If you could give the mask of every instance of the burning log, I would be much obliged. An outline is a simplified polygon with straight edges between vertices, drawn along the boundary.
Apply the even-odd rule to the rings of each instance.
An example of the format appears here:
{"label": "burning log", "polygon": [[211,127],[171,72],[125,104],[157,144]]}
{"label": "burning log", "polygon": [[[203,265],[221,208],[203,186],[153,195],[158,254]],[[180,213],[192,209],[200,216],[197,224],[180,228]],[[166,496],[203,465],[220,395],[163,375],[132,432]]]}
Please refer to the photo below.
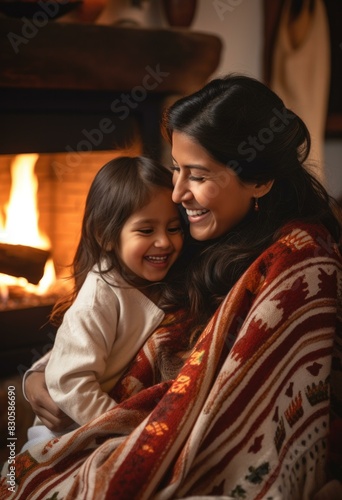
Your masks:
{"label": "burning log", "polygon": [[38,284],[44,273],[44,269],[46,262],[50,255],[50,252],[45,250],[23,245],[16,245],[0,243],[0,272],[9,275],[17,277],[24,277],[31,283]]}

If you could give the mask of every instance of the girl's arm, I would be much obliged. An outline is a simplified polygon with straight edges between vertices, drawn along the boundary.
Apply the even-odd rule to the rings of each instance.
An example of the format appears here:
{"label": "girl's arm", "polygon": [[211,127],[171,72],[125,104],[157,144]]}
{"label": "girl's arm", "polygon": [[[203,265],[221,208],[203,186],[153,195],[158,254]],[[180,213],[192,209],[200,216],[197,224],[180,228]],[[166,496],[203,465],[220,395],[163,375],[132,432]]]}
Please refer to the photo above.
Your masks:
{"label": "girl's arm", "polygon": [[[45,376],[47,388],[53,400],[58,406],[62,410],[81,426],[115,406],[115,401],[105,392],[101,388],[99,381],[106,370],[108,357],[112,350],[116,338],[118,315],[113,293],[110,293],[110,301],[106,292],[107,285],[100,284],[95,296],[91,301],[78,298],[65,314],[62,324],[57,333],[53,349],[45,371]],[[111,367],[114,372],[116,367]]]}
{"label": "girl's arm", "polygon": [[[48,352],[32,365],[30,369],[27,370],[24,374],[22,384],[22,391],[25,399],[31,403],[31,402],[28,397],[27,390],[27,379],[30,374],[37,372],[44,372],[48,361],[50,357],[51,351],[48,351]],[[30,388],[30,383],[29,386]]]}
{"label": "girl's arm", "polygon": [[73,423],[72,419],[63,412],[54,402],[48,392],[45,381],[45,371],[30,371],[25,377],[24,383],[25,385],[25,396],[32,408],[34,412],[44,425],[54,432],[62,432]]}

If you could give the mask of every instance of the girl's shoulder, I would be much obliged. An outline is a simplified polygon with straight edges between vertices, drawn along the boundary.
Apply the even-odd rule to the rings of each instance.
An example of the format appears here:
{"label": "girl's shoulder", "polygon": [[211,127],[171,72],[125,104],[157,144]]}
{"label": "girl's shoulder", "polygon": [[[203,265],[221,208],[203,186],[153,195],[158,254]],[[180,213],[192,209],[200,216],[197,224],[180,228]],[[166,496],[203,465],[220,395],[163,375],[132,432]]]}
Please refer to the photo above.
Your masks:
{"label": "girl's shoulder", "polygon": [[94,283],[102,284],[104,286],[115,287],[128,285],[124,279],[119,271],[112,267],[111,263],[103,259],[100,263],[96,263],[93,267],[89,272],[87,276],[86,281]]}
{"label": "girl's shoulder", "polygon": [[119,274],[113,270],[106,272],[100,271],[99,265],[94,265],[92,269],[88,273],[78,293],[76,303],[81,304],[90,303],[92,306],[94,301],[100,297],[101,301],[107,295],[112,296],[114,290],[122,285],[122,283]]}

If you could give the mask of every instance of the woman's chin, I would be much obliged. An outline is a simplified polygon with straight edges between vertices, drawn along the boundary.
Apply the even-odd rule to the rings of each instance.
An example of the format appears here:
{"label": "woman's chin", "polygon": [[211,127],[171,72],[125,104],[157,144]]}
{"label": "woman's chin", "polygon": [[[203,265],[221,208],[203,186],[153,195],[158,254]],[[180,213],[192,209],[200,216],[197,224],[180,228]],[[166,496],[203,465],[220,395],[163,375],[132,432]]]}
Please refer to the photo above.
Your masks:
{"label": "woman's chin", "polygon": [[205,227],[194,224],[190,224],[190,233],[193,238],[198,241],[204,241],[212,239],[215,237],[215,231],[211,228],[207,226]]}

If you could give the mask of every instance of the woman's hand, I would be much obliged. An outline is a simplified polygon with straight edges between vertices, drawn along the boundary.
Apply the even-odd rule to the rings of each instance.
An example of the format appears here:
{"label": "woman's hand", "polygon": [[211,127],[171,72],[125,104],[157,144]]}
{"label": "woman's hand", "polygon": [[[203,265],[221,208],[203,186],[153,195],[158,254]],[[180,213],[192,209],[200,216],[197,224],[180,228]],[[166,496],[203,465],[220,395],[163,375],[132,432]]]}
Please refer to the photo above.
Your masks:
{"label": "woman's hand", "polygon": [[67,427],[73,423],[73,420],[59,409],[59,408],[50,397],[45,381],[45,376],[44,372],[31,372],[27,377],[25,381],[25,394],[34,412],[44,425],[52,431],[55,432],[63,432]]}

